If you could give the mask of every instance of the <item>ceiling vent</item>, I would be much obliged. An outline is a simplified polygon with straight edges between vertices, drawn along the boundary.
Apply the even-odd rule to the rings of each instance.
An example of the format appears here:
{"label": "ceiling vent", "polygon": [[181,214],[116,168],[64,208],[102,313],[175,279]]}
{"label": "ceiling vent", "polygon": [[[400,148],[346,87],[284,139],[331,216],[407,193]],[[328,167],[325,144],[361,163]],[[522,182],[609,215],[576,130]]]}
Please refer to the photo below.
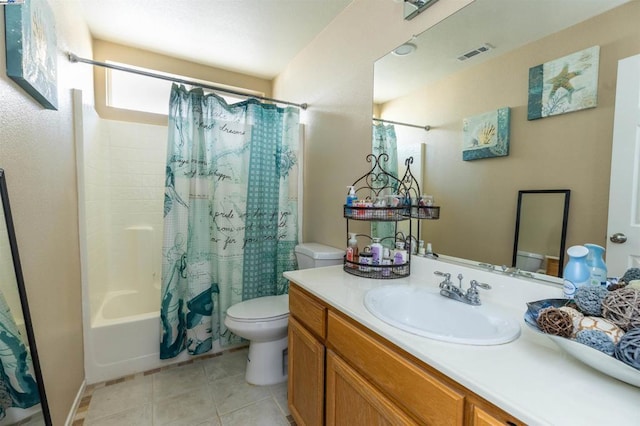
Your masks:
{"label": "ceiling vent", "polygon": [[491,44],[485,43],[483,45],[479,47],[464,53],[456,58],[460,61],[464,61],[478,55],[486,52],[494,48]]}

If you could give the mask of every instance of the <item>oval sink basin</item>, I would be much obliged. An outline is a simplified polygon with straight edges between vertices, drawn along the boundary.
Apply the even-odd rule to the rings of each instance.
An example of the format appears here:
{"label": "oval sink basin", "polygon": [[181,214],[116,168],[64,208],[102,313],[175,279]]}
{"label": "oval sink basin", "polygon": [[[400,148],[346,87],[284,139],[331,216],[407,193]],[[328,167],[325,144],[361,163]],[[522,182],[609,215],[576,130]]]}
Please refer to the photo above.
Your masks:
{"label": "oval sink basin", "polygon": [[518,338],[520,334],[519,322],[503,314],[490,305],[471,306],[442,296],[437,289],[400,285],[389,285],[370,290],[365,294],[364,303],[367,309],[379,319],[395,327],[414,334],[442,341],[473,345],[496,345],[510,342]]}

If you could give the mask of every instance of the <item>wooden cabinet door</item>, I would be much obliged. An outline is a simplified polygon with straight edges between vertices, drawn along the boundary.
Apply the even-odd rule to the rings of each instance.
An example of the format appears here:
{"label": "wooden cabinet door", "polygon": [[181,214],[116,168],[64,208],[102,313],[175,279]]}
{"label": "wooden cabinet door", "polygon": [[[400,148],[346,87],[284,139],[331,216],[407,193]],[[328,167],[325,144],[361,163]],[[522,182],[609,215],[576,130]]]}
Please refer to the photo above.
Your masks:
{"label": "wooden cabinet door", "polygon": [[418,424],[408,416],[334,353],[328,350],[327,357],[326,400],[326,417],[328,426],[339,425],[349,426],[390,425],[414,425]]}
{"label": "wooden cabinet door", "polygon": [[288,403],[290,411],[296,422],[300,426],[323,426],[324,396],[324,345],[317,340],[298,322],[290,316],[288,330]]}
{"label": "wooden cabinet door", "polygon": [[472,412],[470,426],[514,426],[522,424],[513,419],[508,419],[511,417],[507,415],[505,419],[505,414],[498,411],[486,410],[475,405],[471,405]]}

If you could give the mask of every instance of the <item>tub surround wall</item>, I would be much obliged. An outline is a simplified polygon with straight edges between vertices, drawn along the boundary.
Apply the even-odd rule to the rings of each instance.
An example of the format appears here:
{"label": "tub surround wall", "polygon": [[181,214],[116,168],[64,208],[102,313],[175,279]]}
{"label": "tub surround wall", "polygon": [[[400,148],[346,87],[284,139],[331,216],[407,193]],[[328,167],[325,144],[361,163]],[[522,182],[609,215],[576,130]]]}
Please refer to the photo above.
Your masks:
{"label": "tub surround wall", "polygon": [[[92,57],[91,36],[79,14],[75,2],[48,0],[55,17],[57,37],[58,111],[46,110],[21,88],[6,76],[5,54],[0,55],[0,128],[0,165],[6,172],[22,266],[46,390],[54,425],[63,425],[84,378],[83,365],[80,268],[78,234],[78,211],[71,88],[82,88],[92,100],[93,85],[91,69],[69,63],[64,52],[70,50],[87,57]],[[4,33],[4,12],[6,5],[0,8],[0,25]],[[4,37],[0,37],[0,51],[5,52]]]}
{"label": "tub surround wall", "polygon": [[90,105],[83,104],[82,116],[77,118],[83,122],[82,150],[84,162],[83,166],[84,176],[80,183],[84,190],[88,286],[89,301],[92,321],[109,292],[125,290],[145,290],[143,286],[152,286],[160,280],[160,262],[162,238],[162,220],[167,130],[165,126],[161,126],[106,120],[99,117]]}

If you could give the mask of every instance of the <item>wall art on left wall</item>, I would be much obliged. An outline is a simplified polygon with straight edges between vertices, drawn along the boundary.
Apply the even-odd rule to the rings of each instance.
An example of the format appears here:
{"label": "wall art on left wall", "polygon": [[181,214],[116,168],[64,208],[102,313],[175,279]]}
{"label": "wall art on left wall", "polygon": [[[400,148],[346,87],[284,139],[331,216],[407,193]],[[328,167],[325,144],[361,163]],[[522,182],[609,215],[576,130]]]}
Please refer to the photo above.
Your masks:
{"label": "wall art on left wall", "polygon": [[45,0],[32,0],[19,4],[5,5],[5,25],[6,59],[7,76],[13,80],[42,105],[47,109],[57,110],[58,97],[57,92],[57,65],[56,32],[55,23],[52,11]]}

